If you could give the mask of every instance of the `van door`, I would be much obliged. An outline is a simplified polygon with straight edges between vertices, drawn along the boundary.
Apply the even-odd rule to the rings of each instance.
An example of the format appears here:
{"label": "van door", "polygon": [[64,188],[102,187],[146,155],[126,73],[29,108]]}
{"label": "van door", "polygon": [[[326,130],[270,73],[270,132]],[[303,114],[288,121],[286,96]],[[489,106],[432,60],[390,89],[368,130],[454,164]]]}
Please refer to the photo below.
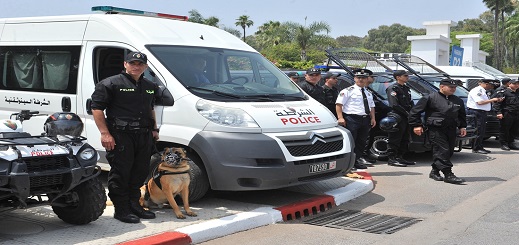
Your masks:
{"label": "van door", "polygon": [[[66,111],[77,112],[77,106],[76,102],[81,46],[76,43],[70,43],[66,45],[43,46],[37,45],[13,46],[0,46],[0,90],[2,94],[0,101],[0,118],[7,119],[13,113],[23,110],[37,111],[43,115],[24,122],[24,131],[34,135],[40,135],[43,131],[43,125],[48,116],[56,112]],[[62,102],[66,103],[62,107]]]}

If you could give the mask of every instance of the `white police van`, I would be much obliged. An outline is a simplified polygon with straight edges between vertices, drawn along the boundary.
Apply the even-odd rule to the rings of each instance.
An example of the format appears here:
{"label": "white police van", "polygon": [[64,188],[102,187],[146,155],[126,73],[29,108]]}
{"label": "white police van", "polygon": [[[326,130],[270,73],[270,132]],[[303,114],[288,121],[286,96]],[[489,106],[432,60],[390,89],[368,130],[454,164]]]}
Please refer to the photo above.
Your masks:
{"label": "white police van", "polygon": [[[334,117],[325,107],[308,96],[281,71],[255,50],[236,37],[220,29],[185,21],[187,17],[153,13],[105,6],[92,7],[97,13],[86,15],[0,19],[0,118],[7,118],[11,113],[23,110],[34,110],[48,114],[64,109],[77,113],[85,123],[84,137],[104,156],[99,133],[92,116],[89,105],[95,84],[106,77],[120,73],[123,68],[123,58],[129,51],[140,51],[147,54],[149,67],[144,75],[161,87],[160,98],[155,109],[160,133],[159,150],[167,146],[185,146],[193,163],[193,181],[197,193],[190,197],[197,200],[210,188],[217,190],[249,190],[272,189],[341,176],[352,168],[354,162],[353,143],[350,132],[338,126]],[[197,84],[192,72],[194,57],[206,59],[204,74],[212,83]],[[33,119],[26,126],[30,133],[41,133],[43,123]]]}

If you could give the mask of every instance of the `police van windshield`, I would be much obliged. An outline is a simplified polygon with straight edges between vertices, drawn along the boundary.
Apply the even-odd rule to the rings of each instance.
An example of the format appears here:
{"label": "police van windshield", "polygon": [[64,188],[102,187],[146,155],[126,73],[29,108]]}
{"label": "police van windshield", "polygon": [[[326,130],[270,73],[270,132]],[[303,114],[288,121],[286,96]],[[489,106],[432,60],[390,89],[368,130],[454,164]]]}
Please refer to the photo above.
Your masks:
{"label": "police van windshield", "polygon": [[258,53],[217,48],[176,46],[152,45],[146,46],[154,56],[193,94],[206,99],[218,101],[269,101],[306,100],[307,98],[301,90],[282,72],[264,57]]}

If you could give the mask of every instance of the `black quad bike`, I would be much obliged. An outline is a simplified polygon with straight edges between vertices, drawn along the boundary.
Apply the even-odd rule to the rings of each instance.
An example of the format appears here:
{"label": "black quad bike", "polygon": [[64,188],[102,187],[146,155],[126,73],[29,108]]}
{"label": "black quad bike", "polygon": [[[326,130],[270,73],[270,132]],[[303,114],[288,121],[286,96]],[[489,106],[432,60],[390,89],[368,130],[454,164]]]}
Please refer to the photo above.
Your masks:
{"label": "black quad bike", "polygon": [[38,112],[24,110],[19,113],[12,114],[10,120],[0,120],[0,213],[20,208],[27,208],[40,205],[50,205],[57,216],[67,223],[79,225],[86,224],[96,220],[101,216],[106,206],[107,199],[104,187],[98,177],[102,170],[97,165],[98,155],[95,149],[87,143],[85,137],[80,136],[84,125],[76,114],[68,112],[59,112],[49,116],[44,125],[45,132],[38,136],[32,136],[22,130],[22,122],[38,115]]}

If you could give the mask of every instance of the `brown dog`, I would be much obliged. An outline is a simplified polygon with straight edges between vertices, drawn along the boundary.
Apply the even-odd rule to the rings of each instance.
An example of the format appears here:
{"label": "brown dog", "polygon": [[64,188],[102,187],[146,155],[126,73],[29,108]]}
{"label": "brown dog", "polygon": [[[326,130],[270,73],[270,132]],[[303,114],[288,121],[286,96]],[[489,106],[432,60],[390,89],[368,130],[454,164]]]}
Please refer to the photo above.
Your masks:
{"label": "brown dog", "polygon": [[141,189],[141,206],[148,208],[152,203],[161,207],[167,201],[172,208],[177,218],[181,219],[185,219],[185,217],[181,212],[174,198],[176,195],[180,194],[186,214],[190,216],[197,216],[197,214],[190,210],[188,198],[189,194],[190,175],[189,171],[190,169],[185,149],[181,148],[166,148],[161,157],[161,161],[157,168],[153,172],[153,177],[147,182],[147,191],[144,185]]}

